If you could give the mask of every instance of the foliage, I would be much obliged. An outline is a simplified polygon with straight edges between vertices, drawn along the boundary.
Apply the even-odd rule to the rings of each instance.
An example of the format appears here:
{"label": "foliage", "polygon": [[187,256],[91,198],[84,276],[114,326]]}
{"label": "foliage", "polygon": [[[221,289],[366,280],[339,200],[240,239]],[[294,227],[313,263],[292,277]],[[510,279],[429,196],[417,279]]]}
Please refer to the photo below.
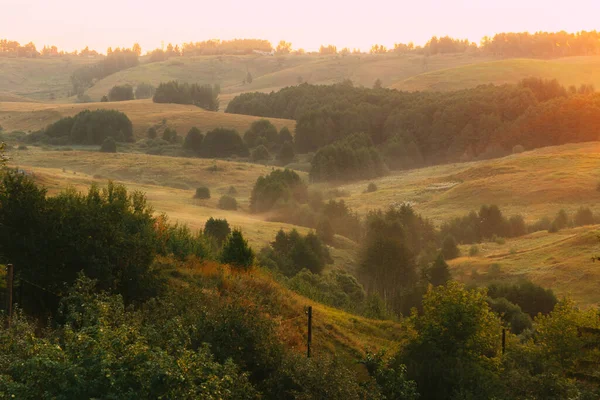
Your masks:
{"label": "foliage", "polygon": [[234,156],[234,155],[244,157],[248,156],[249,152],[247,147],[238,133],[234,130],[223,128],[217,128],[207,133],[201,145],[200,154],[202,157],[213,158],[218,158]]}
{"label": "foliage", "polygon": [[179,139],[178,134],[176,130],[169,127],[166,127],[163,132],[162,137],[163,140],[169,143],[176,143]]}
{"label": "foliage", "polygon": [[262,161],[271,159],[271,155],[269,151],[265,146],[261,144],[259,146],[252,150],[251,155],[252,160],[255,161]]}
{"label": "foliage", "polygon": [[492,284],[488,286],[488,294],[492,299],[501,298],[505,298],[509,301],[521,307],[523,311],[533,318],[539,313],[548,314],[554,308],[558,301],[556,297],[551,289],[545,289],[529,281],[523,281],[515,284]]}
{"label": "foliage", "polygon": [[249,246],[247,242],[243,237],[242,232],[235,228],[225,241],[220,257],[220,261],[225,264],[228,264],[241,269],[247,269],[251,267],[254,261],[254,252]]}
{"label": "foliage", "polygon": [[295,158],[295,152],[294,147],[291,141],[287,141],[285,142],[284,142],[277,156],[277,159],[284,165],[286,165],[292,162]]}
{"label": "foliage", "polygon": [[313,181],[329,181],[352,180],[367,179],[384,175],[387,171],[387,167],[379,153],[374,147],[370,137],[365,134],[355,134],[326,146],[318,150],[311,162],[310,179]]}
{"label": "foliage", "polygon": [[72,117],[68,117],[62,118],[47,127],[41,136],[35,136],[29,135],[28,139],[32,141],[40,140],[47,138],[60,141],[65,143],[101,145],[107,137],[112,137],[118,142],[131,142],[134,140],[132,123],[125,114],[116,110],[104,110],[100,109],[95,111],[85,110]]}
{"label": "foliage", "polygon": [[221,209],[226,210],[233,210],[233,211],[237,210],[238,206],[236,198],[228,195],[225,195],[221,196],[218,203],[218,207]]}
{"label": "foliage", "polygon": [[504,323],[509,326],[511,331],[516,334],[521,334],[524,330],[532,328],[532,319],[528,314],[524,313],[518,305],[512,303],[503,297],[490,299],[489,298],[488,303],[493,311],[500,316]]}
{"label": "foliage", "polygon": [[133,87],[128,84],[124,85],[120,85],[115,86],[109,91],[108,96],[108,100],[112,102],[117,101],[121,101],[134,100],[134,96]]}
{"label": "foliage", "polygon": [[375,183],[371,182],[368,185],[366,191],[365,189],[365,193],[372,193],[377,191],[378,189],[377,185]]}
{"label": "foliage", "polygon": [[204,229],[204,234],[215,239],[220,245],[224,242],[231,232],[231,230],[228,221],[225,219],[216,219],[212,217],[206,221]]}
{"label": "foliage", "polygon": [[450,260],[456,258],[460,256],[460,251],[457,245],[456,241],[452,235],[447,235],[444,239],[442,243],[442,255],[445,260]]}
{"label": "foliage", "polygon": [[272,149],[273,147],[277,145],[278,139],[278,133],[274,125],[269,120],[261,119],[252,123],[249,129],[244,133],[244,140],[248,147],[253,148],[262,145]]}
{"label": "foliage", "polygon": [[195,193],[194,198],[199,199],[210,199],[211,197],[209,188],[205,186],[203,186],[197,188]]}
{"label": "foliage", "polygon": [[278,136],[278,144],[282,146],[287,142],[293,143],[294,139],[290,131],[287,127],[288,126],[285,126],[279,131]]}
{"label": "foliage", "polygon": [[573,222],[575,226],[578,226],[591,225],[595,224],[595,220],[594,216],[592,212],[589,208],[584,207],[580,207],[577,211],[574,217]]}
{"label": "foliage", "polygon": [[[46,197],[46,191],[37,187],[30,178],[18,172],[11,171],[4,174],[0,186],[0,255],[3,262],[11,262],[18,266],[16,276],[45,289],[59,297],[64,294],[65,286],[74,282],[79,271],[97,280],[99,288],[122,294],[126,302],[147,298],[159,293],[162,280],[152,266],[157,244],[157,237],[151,208],[147,206],[145,197],[139,191],[129,194],[124,187],[111,182],[102,190],[93,185],[87,194],[80,194],[72,188],[54,197]],[[33,296],[30,304],[22,304],[35,311],[51,310],[57,303],[37,304]]]}
{"label": "foliage", "polygon": [[138,99],[145,99],[152,98],[156,90],[156,89],[152,84],[143,82],[137,85],[135,89],[135,98]]}
{"label": "foliage", "polygon": [[442,253],[438,255],[438,256],[431,266],[428,271],[428,279],[430,283],[434,286],[444,285],[451,280],[451,274],[448,266]]}
{"label": "foliage", "polygon": [[204,139],[204,136],[198,128],[193,127],[189,130],[184,142],[183,147],[192,151],[197,154],[200,154],[202,148],[202,144]]}
{"label": "foliage", "polygon": [[111,153],[116,153],[117,151],[117,145],[115,141],[112,137],[107,137],[102,144],[100,148],[100,152]]}
{"label": "foliage", "polygon": [[252,191],[250,201],[250,207],[253,212],[265,212],[274,208],[276,204],[281,203],[295,202],[300,203],[306,202],[307,198],[307,188],[305,184],[297,173],[289,169],[281,170],[277,169],[266,176],[262,176],[257,179]]}
{"label": "foliage", "polygon": [[415,400],[419,398],[416,383],[406,377],[406,366],[401,365],[394,367],[384,360],[384,353],[375,354],[368,352],[365,357],[361,362],[366,366],[370,376],[374,378],[380,388],[383,399],[411,400]]}
{"label": "foliage", "polygon": [[289,277],[293,277],[304,268],[315,274],[321,273],[325,266],[333,262],[326,245],[322,243],[318,236],[311,232],[304,236],[300,235],[295,229],[286,234],[282,229],[278,232],[273,242],[267,247],[262,249],[259,256],[262,263],[267,266],[273,266],[276,270]]}
{"label": "foliage", "polygon": [[121,70],[139,65],[139,52],[134,48],[130,49],[122,48],[124,49],[116,48],[102,60],[94,64],[81,67],[74,71],[70,78],[73,88],[73,93],[81,93],[87,88],[92,86],[94,82]]}
{"label": "foliage", "polygon": [[170,81],[165,83],[161,83],[156,90],[153,97],[153,102],[158,103],[192,104],[210,111],[218,111],[219,107],[219,101],[218,97],[220,90],[218,86],[203,85],[183,83],[176,81]]}
{"label": "foliage", "polygon": [[429,291],[423,299],[423,312],[422,316],[414,315],[410,319],[416,332],[415,336],[398,356],[397,362],[407,365],[407,378],[416,380],[419,392],[425,398],[445,399],[458,398],[493,398],[498,393],[500,384],[500,339],[501,327],[499,318],[492,312],[487,303],[485,290],[465,290],[459,283],[451,282],[444,286],[439,286]]}

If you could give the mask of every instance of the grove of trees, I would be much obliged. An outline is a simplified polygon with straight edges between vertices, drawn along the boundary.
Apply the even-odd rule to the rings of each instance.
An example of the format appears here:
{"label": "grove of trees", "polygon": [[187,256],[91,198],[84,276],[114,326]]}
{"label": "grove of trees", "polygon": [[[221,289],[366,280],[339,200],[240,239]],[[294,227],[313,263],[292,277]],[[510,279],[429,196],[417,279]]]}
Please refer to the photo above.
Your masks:
{"label": "grove of trees", "polygon": [[156,103],[192,104],[198,107],[211,111],[219,111],[219,101],[218,96],[221,90],[217,84],[213,86],[183,83],[176,81],[170,81],[165,83],[161,83],[156,90],[152,99]]}

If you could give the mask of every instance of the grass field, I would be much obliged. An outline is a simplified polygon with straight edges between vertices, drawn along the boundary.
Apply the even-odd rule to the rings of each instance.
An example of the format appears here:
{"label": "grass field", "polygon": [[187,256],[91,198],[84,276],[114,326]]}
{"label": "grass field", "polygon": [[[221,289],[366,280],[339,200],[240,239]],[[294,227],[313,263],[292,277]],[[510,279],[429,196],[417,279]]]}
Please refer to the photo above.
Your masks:
{"label": "grass field", "polygon": [[[125,113],[133,123],[134,135],[138,138],[145,137],[146,132],[149,127],[166,119],[169,126],[176,129],[180,136],[184,136],[191,127],[195,126],[204,132],[219,127],[233,128],[242,134],[247,130],[252,123],[261,118],[235,114],[227,114],[207,111],[191,105],[163,104],[154,103],[149,99],[123,102],[73,104],[15,103],[0,103],[0,124],[6,131],[21,130],[26,132],[41,129],[61,118],[67,116],[72,116],[85,109],[116,109]],[[293,131],[295,125],[295,121],[279,119],[269,119],[279,129],[286,126]]]}
{"label": "grass field", "polygon": [[498,85],[517,82],[528,77],[538,77],[546,79],[557,79],[561,84],[566,86],[586,84],[592,84],[596,87],[600,87],[600,56],[585,56],[550,60],[528,59],[510,59],[476,63],[428,72],[413,76],[392,85],[391,87],[399,90],[414,91],[449,91],[475,87],[484,84],[494,84]]}

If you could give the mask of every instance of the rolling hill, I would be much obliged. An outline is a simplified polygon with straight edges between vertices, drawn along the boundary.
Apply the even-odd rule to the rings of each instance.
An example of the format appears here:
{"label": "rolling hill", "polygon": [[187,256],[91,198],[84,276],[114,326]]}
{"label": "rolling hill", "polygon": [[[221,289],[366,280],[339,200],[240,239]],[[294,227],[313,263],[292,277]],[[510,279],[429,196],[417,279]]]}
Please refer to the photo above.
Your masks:
{"label": "rolling hill", "polygon": [[[154,103],[150,100],[136,100],[136,101],[101,103],[67,104],[52,104],[17,102],[9,103],[0,103],[0,124],[6,131],[21,130],[26,132],[41,129],[63,117],[74,115],[86,109],[116,109],[125,113],[133,121],[134,135],[138,138],[144,137],[146,132],[149,127],[166,119],[168,125],[174,128],[183,136],[193,125],[204,131],[220,127],[232,128],[243,134],[253,122],[261,118],[242,115],[227,114],[207,111],[191,105],[165,104]],[[295,121],[279,119],[269,119],[279,129],[286,126],[292,130],[295,126]]]}
{"label": "rolling hill", "polygon": [[484,84],[494,84],[498,85],[517,82],[528,77],[537,77],[545,79],[556,79],[564,86],[587,84],[592,84],[600,88],[600,56],[587,56],[585,57],[573,57],[549,60],[531,59],[509,59],[484,62],[433,71],[416,75],[391,85],[393,89],[408,91],[451,91],[475,87]]}

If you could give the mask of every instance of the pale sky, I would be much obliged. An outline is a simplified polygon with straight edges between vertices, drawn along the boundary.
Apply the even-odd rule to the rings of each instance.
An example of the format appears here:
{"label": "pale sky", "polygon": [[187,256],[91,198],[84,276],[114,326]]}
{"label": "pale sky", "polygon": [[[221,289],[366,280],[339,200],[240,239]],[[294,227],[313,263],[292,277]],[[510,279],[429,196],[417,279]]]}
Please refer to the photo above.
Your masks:
{"label": "pale sky", "polygon": [[283,39],[292,43],[294,49],[316,50],[322,44],[335,44],[338,48],[347,47],[367,50],[376,43],[392,47],[395,42],[423,44],[433,35],[440,36],[448,35],[477,42],[484,36],[499,32],[600,30],[600,0],[489,0],[485,1],[473,0],[370,0],[366,1],[340,0],[301,0],[295,1],[269,0],[161,0],[103,0],[99,1],[79,0],[0,0],[0,37],[25,43],[33,41],[39,49],[46,45],[55,45],[64,50],[82,49],[85,45],[104,53],[107,47],[129,47],[136,41],[140,43],[144,52],[162,46],[160,41],[178,43],[211,39],[258,38],[270,40],[274,44]]}

